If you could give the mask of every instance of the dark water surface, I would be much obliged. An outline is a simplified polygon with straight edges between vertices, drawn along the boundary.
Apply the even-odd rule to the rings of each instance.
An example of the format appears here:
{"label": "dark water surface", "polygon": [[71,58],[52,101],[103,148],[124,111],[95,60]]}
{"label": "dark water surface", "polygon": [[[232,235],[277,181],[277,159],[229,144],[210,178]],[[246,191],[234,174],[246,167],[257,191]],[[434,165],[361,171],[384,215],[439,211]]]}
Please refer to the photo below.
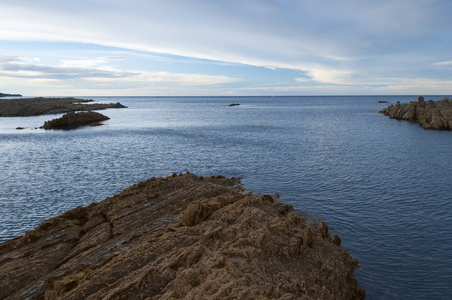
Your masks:
{"label": "dark water surface", "polygon": [[[216,175],[243,177],[244,186],[258,193],[277,192],[282,200],[304,211],[315,219],[324,219],[331,230],[341,236],[345,248],[363,264],[356,273],[361,287],[366,290],[367,299],[452,299],[452,132],[428,131],[413,123],[392,120],[377,111],[389,104],[378,104],[379,100],[408,102],[417,100],[416,96],[343,96],[339,97],[195,97],[92,98],[101,102],[121,102],[130,108],[102,111],[111,118],[104,126],[83,128],[71,131],[48,131],[33,129],[56,116],[0,118],[0,242],[22,234],[38,225],[42,221],[74,207],[100,201],[139,181],[155,176],[167,176],[174,172],[191,172],[203,176]],[[227,107],[229,103],[241,103],[240,107]],[[425,97],[437,101],[443,96]],[[27,127],[19,132],[18,126]]]}

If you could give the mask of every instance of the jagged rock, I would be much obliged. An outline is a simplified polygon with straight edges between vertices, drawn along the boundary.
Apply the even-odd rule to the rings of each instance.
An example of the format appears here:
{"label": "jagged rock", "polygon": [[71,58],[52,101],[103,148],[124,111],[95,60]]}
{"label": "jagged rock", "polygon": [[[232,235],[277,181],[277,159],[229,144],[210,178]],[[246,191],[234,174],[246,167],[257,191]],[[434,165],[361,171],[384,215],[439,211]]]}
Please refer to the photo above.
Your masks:
{"label": "jagged rock", "polygon": [[55,114],[79,111],[85,111],[100,110],[110,108],[126,108],[120,103],[89,103],[95,100],[90,100],[71,98],[25,98],[23,99],[0,99],[0,117],[21,116],[32,116],[48,114]]}
{"label": "jagged rock", "polygon": [[313,246],[315,235],[314,231],[311,225],[309,223],[308,227],[305,228],[303,236],[303,245],[306,247],[313,247]]}
{"label": "jagged rock", "polygon": [[322,238],[327,238],[328,236],[328,228],[327,224],[323,221],[320,221],[319,227],[319,231]]}
{"label": "jagged rock", "polygon": [[438,101],[434,101],[430,100],[426,102],[423,97],[419,97],[417,102],[413,101],[409,103],[402,103],[398,102],[394,105],[391,105],[379,111],[380,112],[393,119],[412,121],[416,122],[425,129],[446,130],[452,130],[452,99],[444,98]]}
{"label": "jagged rock", "polygon": [[152,178],[127,188],[118,194],[101,202],[77,208],[43,222],[35,229],[0,245],[0,299],[258,299],[364,299],[364,291],[360,290],[353,274],[359,263],[337,244],[323,223],[317,228],[295,213],[292,207],[281,202],[274,196],[257,196],[245,190],[238,179],[219,177],[200,177],[188,173],[162,178]]}
{"label": "jagged rock", "polygon": [[104,121],[110,118],[97,112],[79,112],[77,113],[73,112],[69,112],[64,115],[60,118],[55,119],[45,122],[42,128],[47,129],[65,129],[74,128],[78,126],[85,125],[96,125],[100,123],[98,122]]}

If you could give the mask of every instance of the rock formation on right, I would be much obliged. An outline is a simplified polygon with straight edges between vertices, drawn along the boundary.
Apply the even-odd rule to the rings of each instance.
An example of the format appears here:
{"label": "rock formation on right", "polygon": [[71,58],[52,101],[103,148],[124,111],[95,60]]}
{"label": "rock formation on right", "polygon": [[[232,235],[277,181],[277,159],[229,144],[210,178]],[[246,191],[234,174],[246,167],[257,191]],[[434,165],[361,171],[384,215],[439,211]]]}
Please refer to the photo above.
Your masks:
{"label": "rock formation on right", "polygon": [[398,101],[395,105],[391,105],[379,111],[380,112],[393,119],[402,120],[415,121],[425,129],[440,130],[452,130],[452,99],[446,98],[436,101],[431,100],[425,101],[423,97],[419,97],[417,102],[413,101],[409,103],[401,103]]}

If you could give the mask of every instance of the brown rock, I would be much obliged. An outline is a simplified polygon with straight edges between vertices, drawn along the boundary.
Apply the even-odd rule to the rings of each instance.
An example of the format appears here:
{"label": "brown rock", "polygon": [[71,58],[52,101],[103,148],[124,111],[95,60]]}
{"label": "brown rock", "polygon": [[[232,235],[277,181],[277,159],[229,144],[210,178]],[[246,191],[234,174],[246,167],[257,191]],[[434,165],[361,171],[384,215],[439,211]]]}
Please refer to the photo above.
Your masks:
{"label": "brown rock", "polygon": [[79,126],[86,125],[97,125],[101,122],[109,119],[109,117],[96,112],[79,112],[78,113],[72,112],[67,113],[60,118],[55,119],[45,122],[42,128],[47,129],[66,129],[75,128]]}
{"label": "brown rock", "polygon": [[393,119],[413,121],[416,122],[425,129],[446,130],[452,130],[452,99],[444,98],[438,101],[434,101],[430,100],[426,102],[423,97],[419,97],[418,102],[413,102],[401,104],[397,101],[396,105],[391,105],[379,111]]}
{"label": "brown rock", "polygon": [[[255,196],[243,189],[239,180],[222,177],[202,178],[188,173],[164,178],[153,178],[130,187],[118,194],[99,203],[77,208],[43,222],[34,230],[0,245],[0,299],[231,299],[364,299],[364,292],[359,289],[353,273],[359,264],[329,237],[326,224],[321,222],[318,229],[294,212],[292,208],[271,196]],[[282,207],[291,213],[281,213]]]}
{"label": "brown rock", "polygon": [[319,231],[322,238],[327,238],[328,236],[328,228],[327,224],[323,221],[320,221],[319,227]]}

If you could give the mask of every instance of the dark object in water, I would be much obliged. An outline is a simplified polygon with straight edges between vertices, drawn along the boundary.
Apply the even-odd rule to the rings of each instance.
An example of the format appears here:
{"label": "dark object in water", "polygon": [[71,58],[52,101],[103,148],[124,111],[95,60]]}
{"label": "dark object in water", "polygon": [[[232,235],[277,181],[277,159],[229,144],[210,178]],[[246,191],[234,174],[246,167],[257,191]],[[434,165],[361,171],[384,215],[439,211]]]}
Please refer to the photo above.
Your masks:
{"label": "dark object in water", "polygon": [[82,125],[99,125],[99,122],[104,121],[110,118],[97,112],[92,112],[79,112],[78,113],[72,112],[67,113],[60,118],[55,119],[45,122],[42,128],[47,129],[71,129],[76,128]]}

